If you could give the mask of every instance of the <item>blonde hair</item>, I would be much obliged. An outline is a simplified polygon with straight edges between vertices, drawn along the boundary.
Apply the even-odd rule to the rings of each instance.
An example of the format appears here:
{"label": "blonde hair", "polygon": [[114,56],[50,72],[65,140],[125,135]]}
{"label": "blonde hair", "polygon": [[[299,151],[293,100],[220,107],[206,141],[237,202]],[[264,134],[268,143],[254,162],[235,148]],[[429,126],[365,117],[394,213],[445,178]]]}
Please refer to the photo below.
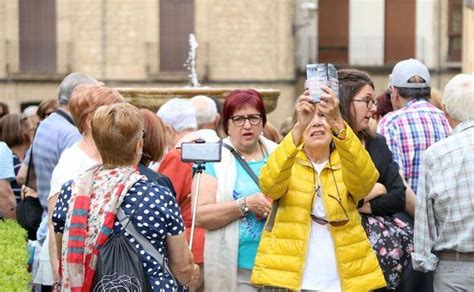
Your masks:
{"label": "blonde hair", "polygon": [[431,88],[430,103],[439,109],[442,110],[442,94],[439,90],[435,88]]}
{"label": "blonde hair", "polygon": [[84,84],[76,87],[69,102],[69,108],[74,121],[76,125],[82,134],[85,130],[87,117],[95,112],[96,109],[104,105],[108,105],[116,103],[125,102],[125,100],[117,90],[98,85]]}
{"label": "blonde hair", "polygon": [[136,107],[127,103],[120,103],[107,106],[103,106],[96,110],[92,120],[92,135],[97,148],[101,155],[104,165],[132,165],[136,156],[136,146],[142,138],[144,123],[142,115]]}

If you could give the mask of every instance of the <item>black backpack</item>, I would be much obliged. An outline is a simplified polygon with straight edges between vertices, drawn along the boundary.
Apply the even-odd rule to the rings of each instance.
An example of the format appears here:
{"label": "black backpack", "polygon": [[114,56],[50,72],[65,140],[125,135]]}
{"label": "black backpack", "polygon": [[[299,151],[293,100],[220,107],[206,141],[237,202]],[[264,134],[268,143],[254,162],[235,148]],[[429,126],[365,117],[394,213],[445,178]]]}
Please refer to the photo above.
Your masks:
{"label": "black backpack", "polygon": [[116,217],[124,227],[119,234],[112,234],[105,243],[99,249],[98,259],[94,276],[92,288],[92,292],[111,291],[116,291],[145,292],[152,291],[151,286],[144,270],[142,263],[142,259],[138,251],[124,234],[125,231],[131,235],[141,246],[150,255],[171,275],[172,275],[166,262],[163,257],[149,241],[134,228],[133,224],[130,224],[130,217],[126,216],[121,206],[116,215]]}

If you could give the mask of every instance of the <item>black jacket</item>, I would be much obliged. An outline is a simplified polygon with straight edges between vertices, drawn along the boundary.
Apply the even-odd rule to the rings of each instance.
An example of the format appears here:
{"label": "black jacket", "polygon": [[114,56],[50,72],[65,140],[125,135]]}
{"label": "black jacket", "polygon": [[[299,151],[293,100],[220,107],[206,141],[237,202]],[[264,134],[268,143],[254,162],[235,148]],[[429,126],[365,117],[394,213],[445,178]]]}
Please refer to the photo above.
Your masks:
{"label": "black jacket", "polygon": [[166,176],[156,172],[152,170],[144,165],[140,163],[138,166],[140,174],[146,176],[149,181],[153,182],[157,182],[158,184],[169,188],[173,196],[176,197],[176,194],[172,183],[170,179]]}
{"label": "black jacket", "polygon": [[392,215],[399,212],[403,212],[405,209],[406,193],[405,195],[406,188],[400,175],[398,164],[393,160],[391,152],[384,137],[377,134],[376,136],[366,141],[366,149],[370,155],[380,175],[377,182],[383,184],[387,190],[387,193],[370,201],[373,216],[374,215]]}

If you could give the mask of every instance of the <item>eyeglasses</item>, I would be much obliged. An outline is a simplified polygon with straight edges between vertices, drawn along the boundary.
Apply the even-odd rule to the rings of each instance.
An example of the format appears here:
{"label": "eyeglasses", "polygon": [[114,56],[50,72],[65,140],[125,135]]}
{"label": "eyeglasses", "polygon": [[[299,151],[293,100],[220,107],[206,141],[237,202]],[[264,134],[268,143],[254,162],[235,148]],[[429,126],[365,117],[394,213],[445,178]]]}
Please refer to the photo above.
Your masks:
{"label": "eyeglasses", "polygon": [[147,134],[147,131],[144,127],[142,130],[142,138],[145,138]]}
{"label": "eyeglasses", "polygon": [[230,117],[235,127],[242,127],[245,123],[246,120],[248,120],[251,125],[255,125],[254,126],[259,124],[262,118],[262,115],[260,114],[252,114],[247,116],[239,115],[238,115]]}
{"label": "eyeglasses", "polygon": [[[347,212],[342,203],[340,198],[341,197],[337,198],[329,194],[328,196],[333,199],[336,200],[342,209],[345,215],[346,219],[330,221],[324,218],[319,217],[312,214],[310,214],[312,220],[317,223],[323,225],[329,224],[334,227],[337,227],[345,225],[349,222],[349,218]],[[316,195],[320,198],[322,198],[321,191],[321,187],[319,184],[316,190]]]}
{"label": "eyeglasses", "polygon": [[378,103],[377,101],[370,98],[365,98],[367,99],[361,99],[359,100],[355,99],[352,101],[357,102],[362,102],[366,103],[367,108],[370,108],[375,105],[377,108]]}

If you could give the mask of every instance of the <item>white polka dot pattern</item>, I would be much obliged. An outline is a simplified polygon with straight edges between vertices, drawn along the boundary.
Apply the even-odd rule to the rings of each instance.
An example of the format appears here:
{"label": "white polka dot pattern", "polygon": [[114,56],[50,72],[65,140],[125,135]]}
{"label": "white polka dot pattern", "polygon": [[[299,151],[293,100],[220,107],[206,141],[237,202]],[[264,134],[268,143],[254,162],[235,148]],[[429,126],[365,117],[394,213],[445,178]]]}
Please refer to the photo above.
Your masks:
{"label": "white polka dot pattern", "polygon": [[[168,261],[168,255],[166,251],[166,237],[179,235],[184,232],[184,226],[178,204],[168,188],[148,181],[139,181],[134,185],[124,197],[122,207],[127,216],[132,217],[131,221],[135,228],[139,232],[152,243],[157,250],[163,255],[165,260]],[[144,269],[150,281],[153,291],[169,291],[175,288],[176,284],[168,273],[137,243],[135,239],[125,232],[125,236],[134,244],[142,258]],[[59,195],[58,201],[53,212],[53,225],[56,233],[63,233],[66,215],[71,195],[71,187],[72,181],[63,185]],[[114,233],[119,233],[122,229],[121,225],[117,220],[114,224]],[[135,211],[132,216],[133,209]]]}

